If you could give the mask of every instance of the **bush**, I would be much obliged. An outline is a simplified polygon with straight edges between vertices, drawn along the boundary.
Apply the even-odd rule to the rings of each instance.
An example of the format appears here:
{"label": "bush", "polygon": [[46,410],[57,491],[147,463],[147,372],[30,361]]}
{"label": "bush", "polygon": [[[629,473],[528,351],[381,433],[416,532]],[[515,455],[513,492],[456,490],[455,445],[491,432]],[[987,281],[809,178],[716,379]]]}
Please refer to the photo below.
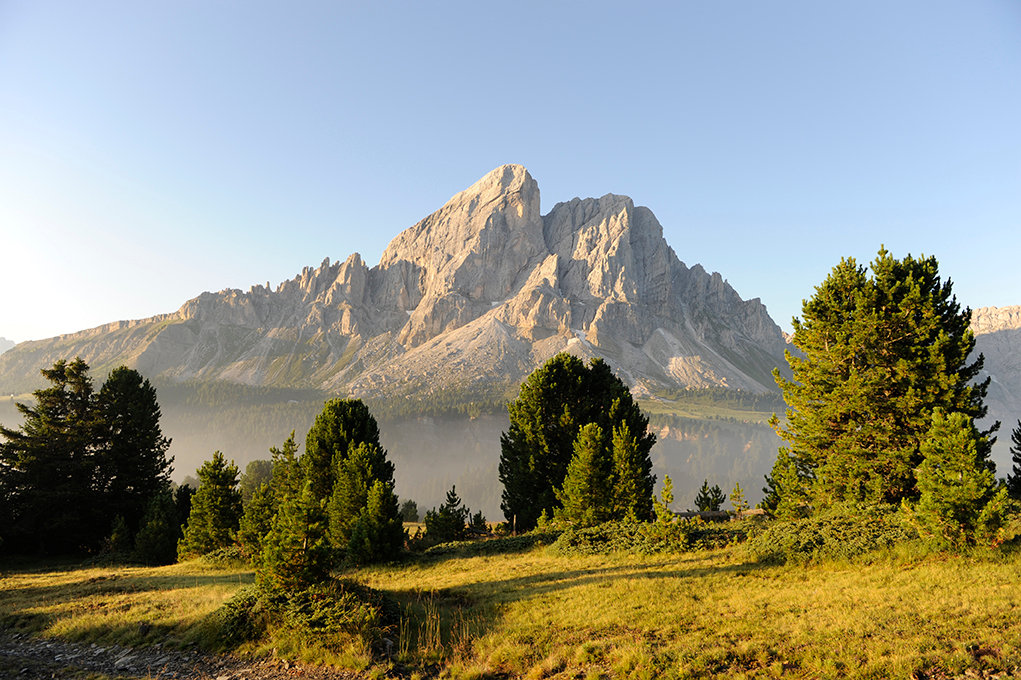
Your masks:
{"label": "bush", "polygon": [[850,559],[875,551],[890,548],[899,543],[918,539],[917,532],[910,528],[892,506],[838,506],[824,514],[810,518],[776,522],[748,541],[748,548],[759,561],[782,563],[801,563],[821,559]]}
{"label": "bush", "polygon": [[746,540],[748,533],[748,522],[728,522],[722,523],[706,522],[698,517],[669,523],[659,522],[643,523],[631,521],[608,522],[590,528],[566,527],[550,549],[561,554],[606,554],[617,552],[644,554],[670,553],[719,548]]}

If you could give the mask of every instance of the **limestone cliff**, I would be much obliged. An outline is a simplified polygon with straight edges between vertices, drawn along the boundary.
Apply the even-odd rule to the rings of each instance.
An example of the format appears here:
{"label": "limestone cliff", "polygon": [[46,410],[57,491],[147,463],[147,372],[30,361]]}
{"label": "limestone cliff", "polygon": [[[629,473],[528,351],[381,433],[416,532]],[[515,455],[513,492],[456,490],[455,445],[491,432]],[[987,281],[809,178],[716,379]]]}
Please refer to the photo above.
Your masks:
{"label": "limestone cliff", "polygon": [[652,212],[623,196],[609,195],[560,203],[542,216],[538,185],[523,167],[509,164],[491,172],[425,219],[394,237],[377,266],[369,268],[357,253],[332,264],[329,259],[272,289],[264,286],[200,294],[174,313],[137,321],[125,321],[42,341],[23,343],[0,357],[0,390],[16,391],[38,385],[38,369],[60,359],[80,355],[98,372],[124,362],[148,375],[174,379],[225,380],[244,384],[313,387],[362,396],[423,397],[440,390],[497,396],[506,393],[539,364],[560,350],[605,358],[636,390],[718,384],[753,391],[773,390],[772,368],[783,363],[784,337],[758,300],[743,301],[721,276],[681,262],[663,238],[662,229]]}

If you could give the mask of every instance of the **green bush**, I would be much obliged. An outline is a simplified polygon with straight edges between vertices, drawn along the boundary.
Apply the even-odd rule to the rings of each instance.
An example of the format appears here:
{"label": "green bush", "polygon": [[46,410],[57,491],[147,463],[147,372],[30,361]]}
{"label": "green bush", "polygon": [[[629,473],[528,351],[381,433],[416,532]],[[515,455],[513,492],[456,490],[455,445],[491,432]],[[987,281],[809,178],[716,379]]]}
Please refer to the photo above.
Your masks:
{"label": "green bush", "polygon": [[265,608],[261,595],[261,590],[256,586],[249,585],[239,589],[234,596],[217,610],[216,615],[220,629],[220,641],[226,647],[232,647],[247,641],[256,639],[262,635],[266,629],[268,621],[268,613]]}
{"label": "green bush", "polygon": [[607,522],[593,527],[583,528],[573,526],[566,528],[549,549],[562,554],[606,554],[617,552],[644,554],[671,553],[718,548],[747,540],[748,522],[708,522],[698,518],[668,522],[656,522],[644,523],[631,521]]}
{"label": "green bush", "polygon": [[891,548],[897,544],[918,539],[917,532],[907,525],[892,506],[838,506],[823,514],[812,518],[776,522],[748,541],[748,548],[758,561],[782,563],[790,562],[801,563],[821,559],[851,559],[879,550]]}
{"label": "green bush", "polygon": [[251,559],[239,545],[232,545],[226,547],[220,548],[204,555],[200,558],[201,562],[211,565],[228,568],[241,568],[251,566]]}

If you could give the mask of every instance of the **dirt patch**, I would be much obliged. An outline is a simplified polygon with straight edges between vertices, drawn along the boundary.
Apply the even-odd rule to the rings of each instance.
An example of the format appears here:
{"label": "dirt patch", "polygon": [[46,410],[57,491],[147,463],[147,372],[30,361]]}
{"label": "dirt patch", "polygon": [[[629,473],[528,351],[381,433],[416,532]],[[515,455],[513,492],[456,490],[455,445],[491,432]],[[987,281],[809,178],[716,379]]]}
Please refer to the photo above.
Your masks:
{"label": "dirt patch", "polygon": [[67,642],[14,633],[0,633],[0,677],[21,680],[66,679],[83,680],[290,680],[297,678],[312,680],[358,680],[359,674],[347,671],[302,665],[280,660],[247,661],[230,656],[162,649],[160,645],[138,648]]}

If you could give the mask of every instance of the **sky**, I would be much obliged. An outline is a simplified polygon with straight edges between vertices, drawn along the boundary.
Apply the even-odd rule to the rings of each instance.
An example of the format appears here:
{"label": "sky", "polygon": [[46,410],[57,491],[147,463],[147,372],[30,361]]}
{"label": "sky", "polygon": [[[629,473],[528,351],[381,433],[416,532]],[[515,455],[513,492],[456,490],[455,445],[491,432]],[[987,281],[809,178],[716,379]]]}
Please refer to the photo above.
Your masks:
{"label": "sky", "polygon": [[720,272],[745,299],[758,297],[783,329],[834,265],[847,255],[867,264],[883,243],[895,256],[933,254],[964,306],[1021,304],[1021,4],[1015,0],[804,2],[746,0],[651,2],[296,2],[177,0],[172,2],[0,0],[0,336],[20,342],[174,310],[203,291],[278,283],[327,258],[342,260],[355,251],[375,265],[389,240],[500,164],[522,163],[539,183],[543,213],[573,197],[625,194],[654,211],[680,260]]}

